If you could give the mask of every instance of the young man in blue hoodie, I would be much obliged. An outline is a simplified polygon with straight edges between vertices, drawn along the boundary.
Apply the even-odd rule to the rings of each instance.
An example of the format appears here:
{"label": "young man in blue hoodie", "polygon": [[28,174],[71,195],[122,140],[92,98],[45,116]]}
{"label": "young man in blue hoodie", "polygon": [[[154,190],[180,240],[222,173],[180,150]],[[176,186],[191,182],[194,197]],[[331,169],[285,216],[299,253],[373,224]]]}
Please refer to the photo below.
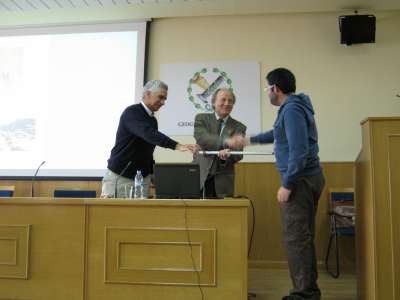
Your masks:
{"label": "young man in blue hoodie", "polygon": [[225,142],[232,148],[255,143],[274,143],[277,168],[281,176],[281,185],[277,193],[277,199],[280,205],[283,229],[283,240],[287,252],[289,269],[293,285],[290,295],[284,296],[282,300],[312,299],[317,300],[321,299],[321,293],[317,283],[317,269],[314,240],[315,234],[315,219],[319,198],[323,189],[325,182],[319,160],[318,134],[314,117],[314,112],[309,96],[302,94],[295,94],[296,88],[295,77],[291,71],[283,68],[279,68],[270,72],[266,77],[267,85],[266,89],[272,105],[280,107],[272,130],[247,138],[240,136],[233,137]]}

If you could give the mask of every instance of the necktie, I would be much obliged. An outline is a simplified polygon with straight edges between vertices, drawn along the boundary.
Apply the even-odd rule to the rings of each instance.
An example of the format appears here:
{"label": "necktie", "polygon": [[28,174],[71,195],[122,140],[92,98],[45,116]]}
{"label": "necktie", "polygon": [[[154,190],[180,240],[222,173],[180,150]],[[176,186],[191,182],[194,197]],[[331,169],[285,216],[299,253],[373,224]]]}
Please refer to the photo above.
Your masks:
{"label": "necktie", "polygon": [[222,119],[218,119],[218,129],[217,134],[220,135],[221,133],[222,128],[223,126],[224,120]]}

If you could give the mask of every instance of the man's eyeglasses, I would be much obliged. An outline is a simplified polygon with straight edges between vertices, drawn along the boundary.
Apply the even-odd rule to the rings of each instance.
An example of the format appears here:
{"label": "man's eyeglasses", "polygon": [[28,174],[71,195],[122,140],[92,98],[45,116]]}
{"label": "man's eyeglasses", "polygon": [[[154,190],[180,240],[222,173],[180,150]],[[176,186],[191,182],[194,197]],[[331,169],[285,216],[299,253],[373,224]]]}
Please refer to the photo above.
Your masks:
{"label": "man's eyeglasses", "polygon": [[264,91],[269,91],[276,86],[274,85],[267,85],[264,89]]}

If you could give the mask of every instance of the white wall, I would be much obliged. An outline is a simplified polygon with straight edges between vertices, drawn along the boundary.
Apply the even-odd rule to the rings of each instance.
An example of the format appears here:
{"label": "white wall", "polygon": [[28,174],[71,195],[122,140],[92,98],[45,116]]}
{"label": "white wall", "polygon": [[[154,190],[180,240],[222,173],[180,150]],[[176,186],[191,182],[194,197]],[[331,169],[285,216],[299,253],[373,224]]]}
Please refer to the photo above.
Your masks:
{"label": "white wall", "polygon": [[[216,61],[260,61],[262,75],[259,82],[264,85],[263,79],[268,71],[279,66],[284,66],[294,71],[298,81],[298,90],[309,94],[312,98],[316,112],[320,136],[320,156],[323,161],[354,161],[361,146],[360,121],[369,116],[387,116],[400,115],[400,98],[394,96],[400,93],[400,11],[376,12],[377,20],[376,44],[369,44],[346,47],[339,44],[339,32],[337,18],[340,13],[276,14],[237,16],[183,17],[155,19],[152,24],[150,41],[149,78],[158,78],[161,63],[186,63]],[[109,21],[135,18],[134,8],[127,9],[72,10],[55,14],[49,13],[10,13],[2,16],[0,26],[14,26],[30,24],[44,24],[55,23]],[[271,106],[264,92],[260,91],[262,95],[262,109],[263,129],[269,129],[275,119],[276,109]],[[162,149],[156,149],[156,161],[191,161],[190,155]],[[253,157],[245,160],[256,160],[271,161],[271,157]],[[176,137],[181,142],[194,142],[192,137]],[[154,16],[154,12],[146,14],[138,10],[141,17]],[[216,11],[208,11],[203,13],[212,14]],[[167,11],[157,13],[167,15]]]}
{"label": "white wall", "polygon": [[[320,138],[320,156],[322,161],[354,161],[361,147],[360,121],[369,116],[400,116],[400,99],[395,95],[400,93],[400,12],[376,13],[377,21],[376,44],[353,45],[349,48],[339,43],[338,13],[262,15],[176,18],[156,19],[152,24],[150,41],[149,74],[150,78],[158,78],[161,63],[186,63],[216,61],[260,61],[262,74],[260,81],[264,85],[264,77],[269,70],[282,66],[289,68],[295,73],[299,92],[305,92],[311,96],[316,113]],[[260,91],[262,95],[262,126],[265,130],[271,127],[277,110],[271,106],[264,92]],[[156,161],[190,161],[190,155],[157,148],[156,153]],[[271,157],[249,157],[244,161],[271,161]],[[174,137],[181,142],[194,142],[192,137]]]}

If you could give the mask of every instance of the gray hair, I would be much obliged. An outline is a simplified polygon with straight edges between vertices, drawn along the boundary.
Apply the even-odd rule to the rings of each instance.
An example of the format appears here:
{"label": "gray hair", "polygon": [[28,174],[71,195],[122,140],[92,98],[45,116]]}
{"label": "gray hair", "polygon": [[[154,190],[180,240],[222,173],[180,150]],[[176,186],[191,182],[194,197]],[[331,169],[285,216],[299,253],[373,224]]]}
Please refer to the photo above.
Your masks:
{"label": "gray hair", "polygon": [[152,93],[156,92],[160,89],[164,89],[168,91],[168,85],[162,81],[160,80],[150,80],[144,85],[143,90],[143,98],[147,91],[150,91]]}
{"label": "gray hair", "polygon": [[223,87],[221,88],[219,88],[213,93],[211,101],[213,109],[214,107],[215,109],[214,105],[216,100],[217,94],[221,91],[225,91],[230,92],[232,96],[233,103],[234,105],[236,101],[236,97],[232,89]]}

